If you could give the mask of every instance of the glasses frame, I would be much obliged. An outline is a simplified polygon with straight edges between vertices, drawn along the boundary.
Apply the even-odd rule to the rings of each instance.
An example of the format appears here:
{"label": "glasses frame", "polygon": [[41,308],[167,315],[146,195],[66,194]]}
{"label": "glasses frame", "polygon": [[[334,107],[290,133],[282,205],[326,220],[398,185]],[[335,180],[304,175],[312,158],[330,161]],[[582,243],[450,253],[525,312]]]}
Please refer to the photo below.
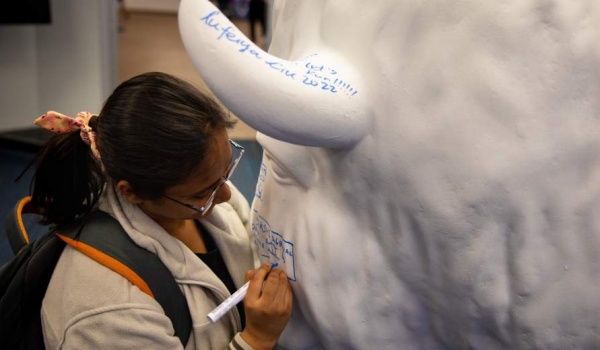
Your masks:
{"label": "glasses frame", "polygon": [[195,205],[189,204],[178,200],[165,194],[161,195],[164,197],[174,202],[193,210],[197,211],[203,215],[213,206],[213,202],[217,192],[230,178],[234,172],[238,165],[241,158],[245,151],[244,147],[243,147],[233,140],[229,139],[229,144],[239,151],[239,153],[236,158],[231,160],[229,166],[224,176],[221,177],[219,182],[203,206],[199,207]]}

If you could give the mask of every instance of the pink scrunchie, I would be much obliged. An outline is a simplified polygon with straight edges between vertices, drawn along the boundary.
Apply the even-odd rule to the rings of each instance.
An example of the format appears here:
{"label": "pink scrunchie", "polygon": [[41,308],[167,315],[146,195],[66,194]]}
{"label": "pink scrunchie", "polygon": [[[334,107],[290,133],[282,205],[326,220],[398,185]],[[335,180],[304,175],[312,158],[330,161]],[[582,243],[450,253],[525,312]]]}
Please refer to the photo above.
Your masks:
{"label": "pink scrunchie", "polygon": [[96,134],[89,125],[89,122],[92,116],[91,112],[82,112],[78,113],[75,119],[54,111],[48,111],[48,112],[35,120],[35,124],[54,133],[70,133],[79,130],[81,138],[86,144],[90,145],[93,155],[100,161],[100,155],[96,146]]}

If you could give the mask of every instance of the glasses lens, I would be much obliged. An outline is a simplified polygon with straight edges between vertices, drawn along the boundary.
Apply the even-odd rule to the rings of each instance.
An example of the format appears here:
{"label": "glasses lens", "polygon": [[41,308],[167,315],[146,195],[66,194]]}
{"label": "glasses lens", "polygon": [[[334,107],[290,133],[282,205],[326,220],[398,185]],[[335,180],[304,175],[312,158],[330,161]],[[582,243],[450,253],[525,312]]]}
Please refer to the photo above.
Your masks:
{"label": "glasses lens", "polygon": [[231,176],[235,170],[244,152],[244,148],[240,145],[235,142],[229,139],[232,152],[231,162],[226,173],[219,184],[215,188],[206,203],[200,209],[201,212],[204,212],[209,209],[212,205],[217,192],[226,182]]}
{"label": "glasses lens", "polygon": [[221,185],[219,185],[213,192],[205,204],[201,207],[199,211],[202,213],[203,213],[209,209],[212,205],[214,198],[217,192]]}

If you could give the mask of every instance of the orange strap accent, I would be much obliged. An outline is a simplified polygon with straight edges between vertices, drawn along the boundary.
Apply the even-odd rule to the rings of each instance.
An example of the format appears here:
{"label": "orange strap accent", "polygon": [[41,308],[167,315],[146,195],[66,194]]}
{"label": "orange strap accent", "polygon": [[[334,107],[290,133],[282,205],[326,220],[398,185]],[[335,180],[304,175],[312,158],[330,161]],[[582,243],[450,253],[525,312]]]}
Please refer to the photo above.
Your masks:
{"label": "orange strap accent", "polygon": [[57,233],[57,236],[66,243],[80,252],[106,267],[116,272],[124,277],[143,292],[154,298],[153,294],[149,287],[146,283],[140,276],[127,266],[115,259],[91,246],[79,241],[70,238]]}
{"label": "orange strap accent", "polygon": [[31,196],[29,196],[22,198],[18,203],[16,214],[17,216],[17,223],[19,227],[22,236],[26,243],[29,244],[30,240],[25,227],[23,220],[23,210],[27,204],[28,205],[31,201]]}

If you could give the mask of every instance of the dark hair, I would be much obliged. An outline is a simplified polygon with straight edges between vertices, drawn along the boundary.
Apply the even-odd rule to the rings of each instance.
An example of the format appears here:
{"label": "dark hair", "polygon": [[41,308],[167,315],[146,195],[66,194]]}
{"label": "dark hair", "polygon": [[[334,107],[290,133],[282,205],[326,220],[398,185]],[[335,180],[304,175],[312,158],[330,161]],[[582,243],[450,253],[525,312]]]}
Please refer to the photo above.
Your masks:
{"label": "dark hair", "polygon": [[38,154],[37,167],[32,184],[32,204],[43,211],[43,224],[65,225],[81,220],[96,208],[106,182],[125,180],[131,185],[135,194],[142,198],[157,199],[169,188],[179,183],[191,174],[203,160],[214,140],[214,132],[222,128],[231,128],[235,124],[217,102],[191,85],[173,76],[163,73],[152,72],[139,75],[120,84],[106,101],[98,117],[93,117],[89,125],[96,134],[97,147],[101,157],[102,166],[94,157],[89,146],[82,141],[78,132],[55,135]]}

